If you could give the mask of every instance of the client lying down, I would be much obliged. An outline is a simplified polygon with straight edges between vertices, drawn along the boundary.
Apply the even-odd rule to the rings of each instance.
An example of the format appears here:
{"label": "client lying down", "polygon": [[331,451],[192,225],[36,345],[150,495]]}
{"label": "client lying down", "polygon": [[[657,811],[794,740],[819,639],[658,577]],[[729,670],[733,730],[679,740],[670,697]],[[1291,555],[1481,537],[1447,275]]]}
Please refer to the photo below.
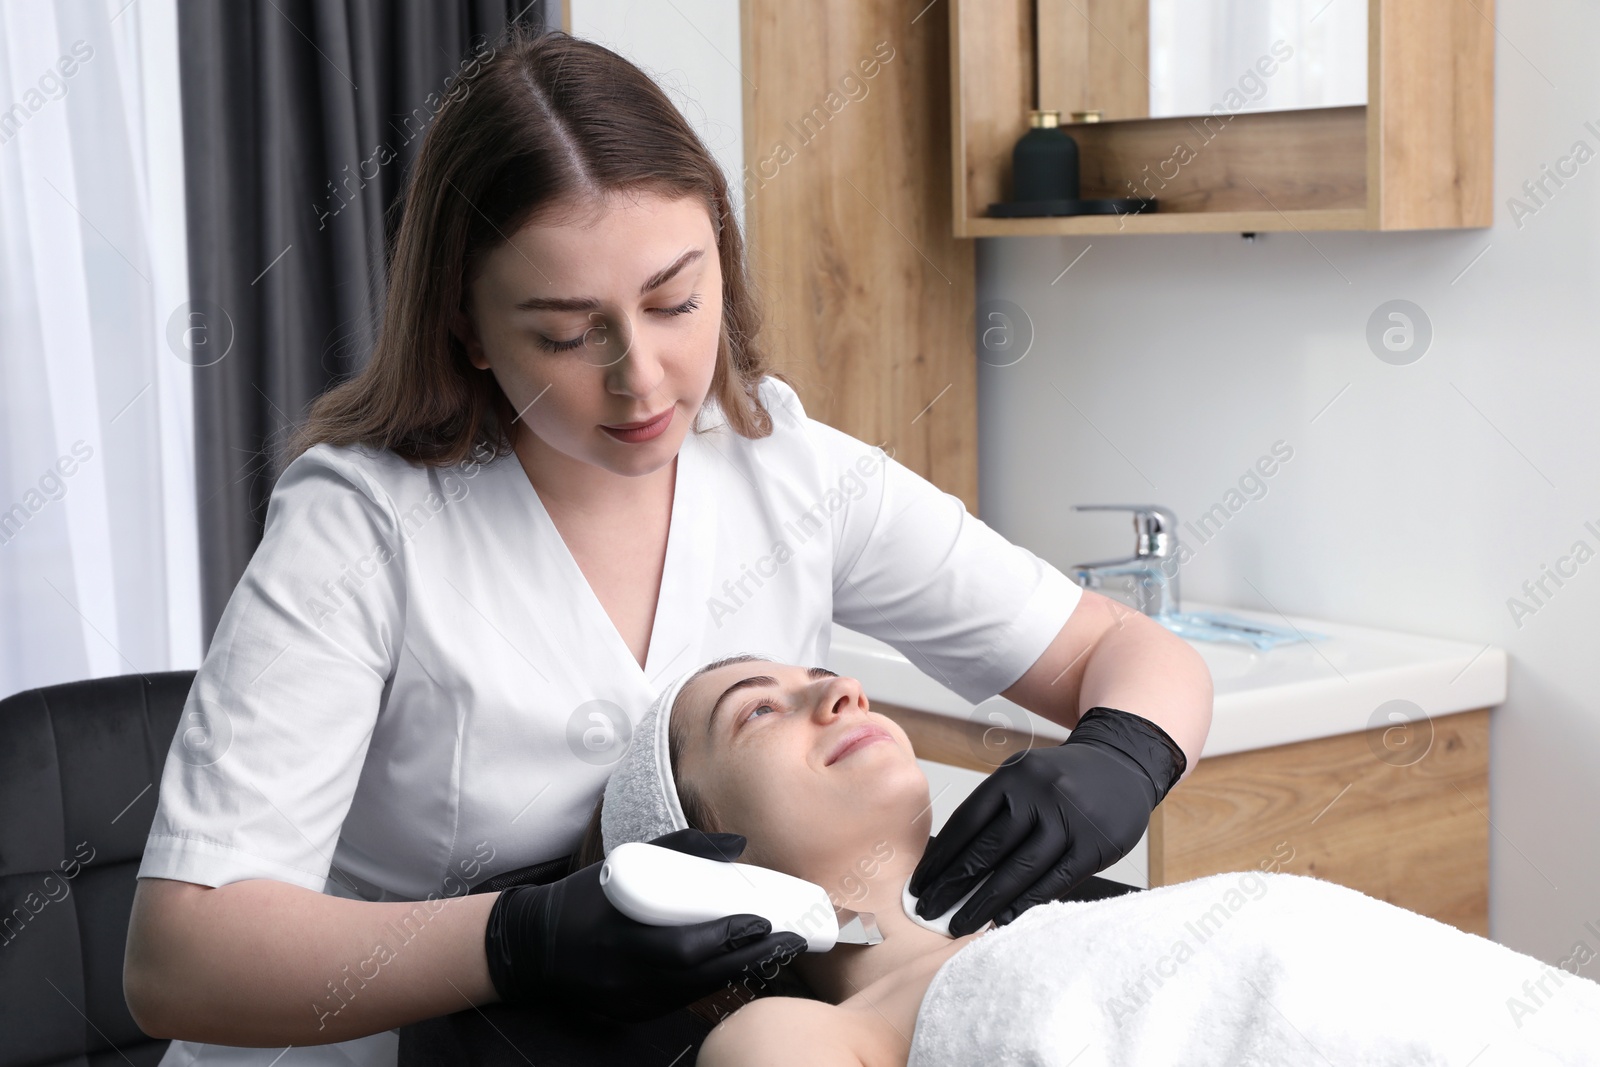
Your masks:
{"label": "client lying down", "polygon": [[761,1065],[1179,1064],[1233,1067],[1245,1064],[1465,1065],[1600,1064],[1600,985],[1489,941],[1332,883],[1289,873],[1228,873],[1105,900],[1040,904],[1008,924],[954,939],[914,923],[902,907],[902,890],[928,843],[931,815],[928,783],[900,726],[870,708],[855,679],[745,656],[710,664],[670,685],[643,720],[604,795],[587,848],[648,840],[685,827],[744,835],[748,844],[740,859],[818,883],[843,907],[874,913],[884,942],[798,956],[791,965],[819,999],[769,995],[724,1018],[700,1049],[700,1066]]}

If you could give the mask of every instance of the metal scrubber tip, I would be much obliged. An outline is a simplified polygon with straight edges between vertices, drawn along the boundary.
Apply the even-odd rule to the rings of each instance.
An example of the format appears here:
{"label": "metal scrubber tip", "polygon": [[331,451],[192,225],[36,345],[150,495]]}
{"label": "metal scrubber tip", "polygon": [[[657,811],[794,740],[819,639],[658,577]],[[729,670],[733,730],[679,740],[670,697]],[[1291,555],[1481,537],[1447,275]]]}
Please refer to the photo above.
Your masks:
{"label": "metal scrubber tip", "polygon": [[873,913],[857,912],[846,909],[837,909],[839,924],[838,943],[865,945],[879,945],[884,939],[879,930]]}

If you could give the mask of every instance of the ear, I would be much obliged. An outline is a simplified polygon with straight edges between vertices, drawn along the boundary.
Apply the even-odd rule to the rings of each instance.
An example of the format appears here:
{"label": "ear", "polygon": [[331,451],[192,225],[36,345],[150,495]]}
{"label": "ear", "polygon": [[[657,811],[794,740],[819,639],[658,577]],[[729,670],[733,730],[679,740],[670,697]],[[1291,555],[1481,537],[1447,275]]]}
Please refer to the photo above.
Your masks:
{"label": "ear", "polygon": [[489,364],[483,353],[483,347],[471,320],[464,310],[458,309],[453,316],[450,326],[451,331],[462,344],[472,365],[481,370],[489,369]]}

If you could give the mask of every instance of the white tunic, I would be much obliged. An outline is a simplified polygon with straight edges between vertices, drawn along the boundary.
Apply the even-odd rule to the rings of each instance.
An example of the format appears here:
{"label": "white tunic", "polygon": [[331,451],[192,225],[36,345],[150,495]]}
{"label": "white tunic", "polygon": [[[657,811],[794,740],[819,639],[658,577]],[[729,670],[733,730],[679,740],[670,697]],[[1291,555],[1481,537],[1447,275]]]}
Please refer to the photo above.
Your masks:
{"label": "white tunic", "polygon": [[[832,621],[891,643],[933,678],[974,703],[1004,690],[1035,662],[1076,606],[1080,590],[1055,567],[997,534],[945,493],[877,449],[806,416],[792,388],[770,376],[761,385],[775,431],[759,441],[739,437],[710,402],[679,452],[664,571],[645,666],[642,670],[591,589],[514,455],[447,468],[415,467],[387,450],[317,445],[287,467],[270,498],[263,539],[231,597],[197,677],[165,763],[156,815],[138,874],[217,886],[249,878],[271,878],[339,896],[384,902],[456,896],[488,876],[573,852],[609,771],[654,695],[680,673],[719,657],[748,651],[807,666],[826,663]],[[394,1064],[396,1031],[338,1044],[294,1049],[283,1063]],[[269,1064],[283,1051],[174,1043],[162,1064]],[[331,987],[323,1011],[341,1006]]]}

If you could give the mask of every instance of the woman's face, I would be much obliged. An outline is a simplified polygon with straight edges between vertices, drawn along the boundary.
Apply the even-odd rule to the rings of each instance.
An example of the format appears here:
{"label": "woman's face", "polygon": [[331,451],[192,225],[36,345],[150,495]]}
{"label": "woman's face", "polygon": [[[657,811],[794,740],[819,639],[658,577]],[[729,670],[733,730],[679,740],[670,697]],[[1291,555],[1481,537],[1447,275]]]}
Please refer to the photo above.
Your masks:
{"label": "woman's face", "polygon": [[713,808],[719,829],[744,835],[749,841],[744,860],[822,882],[859,860],[862,849],[884,840],[897,848],[924,847],[931,823],[928,783],[904,731],[892,720],[873,711],[857,680],[820,669],[756,661],[732,663],[696,677],[685,689],[675,722],[680,737],[677,776]]}
{"label": "woman's face", "polygon": [[[475,367],[491,370],[523,423],[543,445],[583,462],[631,477],[656,471],[674,457],[708,392],[715,366],[722,313],[722,276],[711,218],[699,198],[672,199],[631,192],[606,199],[597,215],[581,208],[576,217],[529,223],[487,254],[468,291],[467,309],[454,324]],[[618,430],[656,419],[642,434]]]}

